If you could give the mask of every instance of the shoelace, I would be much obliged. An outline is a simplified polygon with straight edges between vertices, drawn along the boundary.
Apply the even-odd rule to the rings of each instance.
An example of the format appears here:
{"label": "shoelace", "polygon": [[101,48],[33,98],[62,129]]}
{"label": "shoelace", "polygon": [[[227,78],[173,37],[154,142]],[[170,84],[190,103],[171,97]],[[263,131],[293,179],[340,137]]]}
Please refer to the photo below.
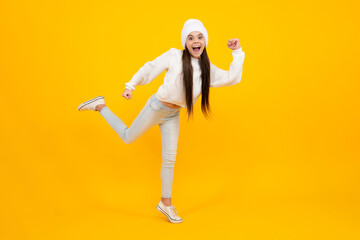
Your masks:
{"label": "shoelace", "polygon": [[170,209],[174,210],[172,211],[175,212],[175,216],[177,216],[178,213],[177,212],[175,206],[170,206]]}

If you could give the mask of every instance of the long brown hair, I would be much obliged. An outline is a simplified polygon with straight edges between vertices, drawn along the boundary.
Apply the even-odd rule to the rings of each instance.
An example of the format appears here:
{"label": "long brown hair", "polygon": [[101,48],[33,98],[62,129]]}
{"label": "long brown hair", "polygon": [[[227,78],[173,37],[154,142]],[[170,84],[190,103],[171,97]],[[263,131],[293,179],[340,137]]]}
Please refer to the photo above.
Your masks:
{"label": "long brown hair", "polygon": [[[182,67],[183,71],[182,72],[184,89],[188,116],[188,121],[191,115],[193,116],[193,69],[191,62],[191,56],[186,45],[182,56]],[[209,101],[210,87],[210,61],[207,54],[206,48],[205,46],[203,52],[201,55],[199,61],[201,72],[202,85],[201,90],[202,88],[201,99],[201,108],[203,115],[207,118],[211,115],[211,110]]]}

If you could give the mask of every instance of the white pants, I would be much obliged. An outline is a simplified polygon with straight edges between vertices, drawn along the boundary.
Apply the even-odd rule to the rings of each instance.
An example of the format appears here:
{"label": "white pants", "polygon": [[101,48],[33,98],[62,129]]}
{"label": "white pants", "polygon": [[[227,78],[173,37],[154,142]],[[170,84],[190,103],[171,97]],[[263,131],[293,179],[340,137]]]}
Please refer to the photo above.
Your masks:
{"label": "white pants", "polygon": [[119,118],[106,106],[100,111],[100,113],[125,143],[129,144],[135,141],[145,132],[155,125],[159,125],[161,133],[162,145],[162,162],[160,174],[161,180],[161,196],[164,198],[169,198],[171,197],[175,160],[176,162],[177,147],[179,132],[179,118],[181,107],[175,109],[165,106],[156,98],[156,94],[153,94],[148,100],[145,105],[129,128],[125,125],[123,121]]}

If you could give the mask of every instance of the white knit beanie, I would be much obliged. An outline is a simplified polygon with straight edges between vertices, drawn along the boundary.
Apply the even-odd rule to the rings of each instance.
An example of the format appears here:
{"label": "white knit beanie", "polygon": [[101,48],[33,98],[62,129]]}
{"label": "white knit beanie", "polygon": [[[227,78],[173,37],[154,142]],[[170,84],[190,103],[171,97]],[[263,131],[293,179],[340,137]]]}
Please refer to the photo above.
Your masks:
{"label": "white knit beanie", "polygon": [[187,37],[190,33],[194,31],[198,31],[202,33],[204,35],[206,43],[206,48],[208,44],[208,34],[203,24],[200,20],[194,19],[188,19],[185,23],[182,30],[181,35],[181,39],[183,47],[185,48],[185,45]]}

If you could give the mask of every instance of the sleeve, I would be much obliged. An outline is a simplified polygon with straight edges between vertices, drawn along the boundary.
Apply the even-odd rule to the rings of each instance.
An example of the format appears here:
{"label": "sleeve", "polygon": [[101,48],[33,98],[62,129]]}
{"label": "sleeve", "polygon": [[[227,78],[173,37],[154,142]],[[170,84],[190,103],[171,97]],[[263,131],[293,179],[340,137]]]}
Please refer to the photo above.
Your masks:
{"label": "sleeve", "polygon": [[245,54],[242,50],[242,46],[240,48],[232,51],[233,60],[230,66],[230,67],[229,71],[222,70],[211,63],[211,69],[210,86],[213,87],[217,87],[230,86],[238,83],[241,81],[243,65]]}
{"label": "sleeve", "polygon": [[174,48],[171,48],[171,49],[161,55],[152,61],[149,61],[144,64],[132,78],[129,82],[125,83],[127,89],[134,90],[137,85],[144,85],[149,83],[153,80],[164,71],[168,69],[172,55],[172,52]]}

